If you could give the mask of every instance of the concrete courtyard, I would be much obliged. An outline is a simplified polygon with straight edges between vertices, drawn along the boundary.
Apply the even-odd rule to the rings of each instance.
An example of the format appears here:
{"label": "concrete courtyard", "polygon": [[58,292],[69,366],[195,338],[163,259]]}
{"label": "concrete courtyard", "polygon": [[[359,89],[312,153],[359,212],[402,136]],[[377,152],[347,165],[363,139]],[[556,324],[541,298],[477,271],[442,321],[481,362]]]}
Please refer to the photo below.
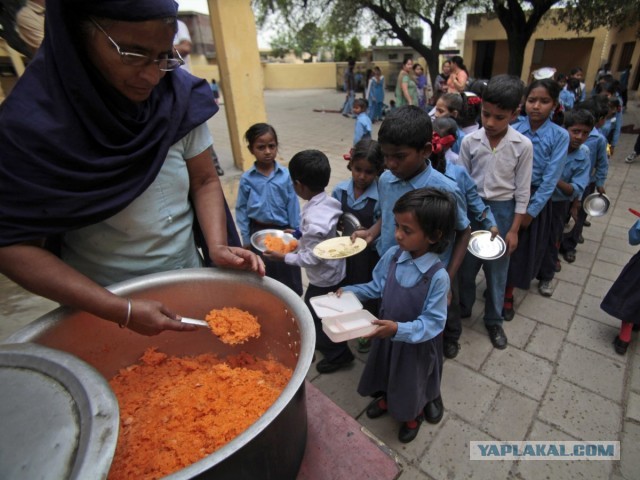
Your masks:
{"label": "concrete courtyard", "polygon": [[[610,164],[606,190],[613,204],[607,216],[592,219],[592,226],[584,230],[585,243],[579,246],[576,263],[564,263],[554,282],[555,291],[550,299],[539,295],[536,280],[529,291],[516,290],[516,317],[503,325],[510,343],[506,350],[493,350],[482,321],[483,304],[478,301],[470,319],[465,320],[459,357],[445,362],[442,386],[445,414],[439,425],[423,424],[417,439],[406,445],[397,441],[397,425],[388,415],[371,421],[363,412],[371,399],[358,396],[356,389],[367,355],[357,354],[357,361],[348,369],[321,376],[312,364],[307,379],[388,447],[401,467],[400,480],[431,479],[575,479],[636,479],[640,477],[640,351],[636,332],[626,357],[615,354],[612,344],[620,323],[599,309],[600,301],[636,249],[628,244],[627,231],[637,218],[628,212],[629,207],[640,210],[640,162],[629,165],[622,161],[632,148],[637,134],[623,134]],[[342,157],[352,143],[354,121],[332,112],[340,109],[345,95],[332,90],[265,91],[268,120],[278,132],[281,158],[285,163],[299,150],[315,147],[325,152],[332,162],[331,188],[350,174]],[[474,440],[537,441],[550,440],[621,441],[621,461],[470,461],[469,442]],[[0,275],[0,340],[57,305],[31,295]],[[240,171],[233,166],[223,108],[209,123],[224,171],[223,182],[228,201],[234,207]],[[636,99],[630,100],[624,123],[640,126],[640,108]],[[477,287],[482,300],[483,282],[480,277]],[[341,479],[340,472],[335,472],[334,479]]]}

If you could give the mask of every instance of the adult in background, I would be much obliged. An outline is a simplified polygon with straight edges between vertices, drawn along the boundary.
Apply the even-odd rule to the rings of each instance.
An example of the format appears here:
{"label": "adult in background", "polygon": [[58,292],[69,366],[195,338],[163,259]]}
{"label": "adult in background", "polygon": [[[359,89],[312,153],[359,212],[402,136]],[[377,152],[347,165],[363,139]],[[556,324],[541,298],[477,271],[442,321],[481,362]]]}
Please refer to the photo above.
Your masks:
{"label": "adult in background", "polygon": [[352,112],[353,104],[355,97],[355,89],[356,87],[354,69],[356,63],[354,59],[348,59],[348,66],[345,71],[343,79],[344,81],[344,89],[346,93],[346,98],[342,110],[342,115],[346,117],[351,116]]}
{"label": "adult in background", "polygon": [[414,63],[413,68],[414,77],[416,82],[418,97],[418,106],[424,109],[426,108],[428,95],[427,90],[428,83],[427,81],[427,77],[421,64],[418,63]]}
{"label": "adult in background", "polygon": [[438,99],[442,94],[447,93],[447,82],[450,74],[451,68],[451,62],[447,59],[442,65],[441,72],[436,76],[434,88],[434,95],[432,99],[432,105],[435,105]]}
{"label": "adult in background", "polygon": [[33,56],[41,44],[44,36],[45,0],[27,0],[24,6],[16,13],[16,29],[20,38],[26,43]]}
{"label": "adult in background", "polygon": [[178,19],[177,22],[177,31],[174,40],[174,47],[185,63],[180,67],[191,73],[191,67],[190,54],[192,50],[192,40],[187,25],[182,21]]}
{"label": "adult in background", "polygon": [[450,59],[451,63],[451,67],[450,74],[447,81],[447,88],[448,92],[458,92],[460,93],[464,91],[467,85],[468,79],[468,72],[461,56],[455,56]]}
{"label": "adult in background", "polygon": [[419,101],[417,87],[413,73],[413,67],[414,63],[412,58],[406,58],[403,63],[397,79],[395,91],[396,107],[399,107],[405,105],[411,105],[418,106]]}
{"label": "adult in background", "polygon": [[228,234],[238,236],[228,214],[222,190],[210,155],[211,137],[205,122],[218,111],[207,83],[178,68],[182,63],[173,49],[178,5],[172,0],[48,0],[44,43],[0,111],[0,272],[33,293],[92,314],[142,334],[153,335],[165,330],[193,330],[192,326],[182,324],[176,314],[157,301],[117,297],[103,286],[149,273],[214,264],[218,266],[249,270],[264,275],[264,263],[254,254],[239,247],[229,247]]}

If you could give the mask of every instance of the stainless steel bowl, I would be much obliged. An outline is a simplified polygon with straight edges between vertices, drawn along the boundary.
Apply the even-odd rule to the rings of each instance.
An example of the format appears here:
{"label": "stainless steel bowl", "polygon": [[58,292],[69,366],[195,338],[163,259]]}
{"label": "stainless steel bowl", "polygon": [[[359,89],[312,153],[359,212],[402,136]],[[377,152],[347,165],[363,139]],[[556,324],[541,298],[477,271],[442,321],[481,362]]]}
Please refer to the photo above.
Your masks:
{"label": "stainless steel bowl", "polygon": [[[307,424],[304,382],[311,363],[315,347],[315,331],[311,314],[299,296],[282,284],[269,278],[260,278],[253,274],[210,269],[187,269],[150,275],[112,285],[109,289],[122,296],[159,300],[175,312],[188,317],[201,318],[211,309],[231,306],[247,310],[258,316],[261,323],[262,336],[243,345],[241,349],[261,357],[271,356],[294,370],[292,378],[276,401],[259,420],[228,444],[194,464],[167,477],[171,479],[188,479],[203,476],[219,479],[248,479],[263,478],[284,479],[295,478],[300,467],[306,444]],[[155,337],[145,337],[85,313],[60,307],[36,320],[7,339],[6,343],[33,342],[74,354],[97,369],[105,378],[111,378],[122,368],[134,363],[149,346],[169,354],[190,356],[212,351],[222,357],[240,350],[213,340],[210,332],[205,329],[187,333],[165,332]]]}
{"label": "stainless steel bowl", "polygon": [[255,232],[251,237],[251,243],[253,247],[257,250],[264,253],[267,249],[264,242],[267,236],[270,235],[274,237],[282,238],[287,244],[291,241],[296,239],[292,235],[281,230],[275,229],[266,229]]}
{"label": "stainless steel bowl", "polygon": [[607,195],[596,192],[587,196],[583,202],[583,208],[585,212],[589,215],[593,217],[598,217],[602,216],[606,214],[610,206],[610,200]]}
{"label": "stainless steel bowl", "polygon": [[350,236],[357,230],[361,229],[362,227],[357,217],[353,214],[348,212],[342,214],[339,220],[338,226],[338,230],[340,230],[343,236]]}

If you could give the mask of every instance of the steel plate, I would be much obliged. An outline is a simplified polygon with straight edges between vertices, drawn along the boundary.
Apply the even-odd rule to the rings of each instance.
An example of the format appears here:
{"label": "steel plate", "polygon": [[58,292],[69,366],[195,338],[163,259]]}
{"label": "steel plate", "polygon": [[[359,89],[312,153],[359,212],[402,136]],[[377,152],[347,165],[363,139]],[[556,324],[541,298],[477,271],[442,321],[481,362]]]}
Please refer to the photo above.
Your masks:
{"label": "steel plate", "polygon": [[583,204],[583,208],[585,212],[589,215],[593,217],[598,217],[602,216],[606,214],[608,210],[610,205],[610,201],[609,197],[604,194],[594,193],[589,195],[584,199]]}
{"label": "steel plate", "polygon": [[296,238],[292,235],[281,230],[275,229],[265,229],[254,233],[251,237],[251,243],[253,247],[261,252],[265,252],[267,249],[264,243],[265,239],[268,235],[275,237],[281,238],[287,243],[288,243]]}
{"label": "steel plate", "polygon": [[492,260],[497,259],[504,255],[506,251],[506,245],[504,241],[500,236],[496,236],[495,239],[491,240],[491,232],[483,230],[473,231],[467,248],[470,253],[479,258],[485,260]]}

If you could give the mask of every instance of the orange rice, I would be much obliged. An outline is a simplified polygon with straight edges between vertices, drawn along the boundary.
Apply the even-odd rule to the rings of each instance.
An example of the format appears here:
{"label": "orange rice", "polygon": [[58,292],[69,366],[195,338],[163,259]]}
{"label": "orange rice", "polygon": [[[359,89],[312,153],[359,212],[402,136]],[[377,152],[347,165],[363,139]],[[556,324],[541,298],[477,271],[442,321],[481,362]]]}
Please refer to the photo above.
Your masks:
{"label": "orange rice", "polygon": [[232,307],[227,307],[220,309],[213,309],[207,314],[205,318],[214,334],[219,337],[222,342],[233,345],[243,343],[253,337],[258,338],[260,335],[260,325],[256,317],[248,312]]}
{"label": "orange rice", "polygon": [[182,469],[210,454],[230,441],[249,427],[273,404],[291,378],[292,371],[277,361],[260,359],[244,353],[221,360],[212,354],[181,358],[167,355],[150,347],[137,363],[122,370],[109,382],[118,399],[120,408],[120,429],[115,456],[108,476],[109,480],[157,479]]}
{"label": "orange rice", "polygon": [[283,254],[289,253],[296,249],[298,244],[297,240],[293,239],[286,243],[282,238],[267,234],[264,240],[264,245],[268,250]]}

